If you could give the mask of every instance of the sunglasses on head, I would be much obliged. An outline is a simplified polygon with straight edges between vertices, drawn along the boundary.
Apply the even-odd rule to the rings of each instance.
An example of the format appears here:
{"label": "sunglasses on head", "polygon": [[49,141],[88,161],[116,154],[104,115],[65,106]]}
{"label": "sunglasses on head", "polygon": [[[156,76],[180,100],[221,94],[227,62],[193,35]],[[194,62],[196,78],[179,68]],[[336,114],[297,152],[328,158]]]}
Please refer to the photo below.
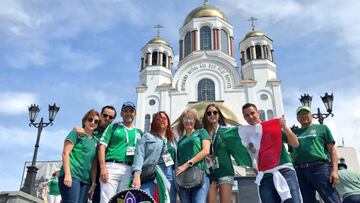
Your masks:
{"label": "sunglasses on head", "polygon": [[206,114],[208,116],[214,115],[214,116],[218,115],[218,111],[207,111]]}
{"label": "sunglasses on head", "polygon": [[98,124],[99,123],[99,119],[89,118],[86,120],[91,123]]}
{"label": "sunglasses on head", "polygon": [[110,116],[110,115],[103,113],[105,114],[102,114],[103,117],[109,119],[110,120],[114,119],[114,116]]}

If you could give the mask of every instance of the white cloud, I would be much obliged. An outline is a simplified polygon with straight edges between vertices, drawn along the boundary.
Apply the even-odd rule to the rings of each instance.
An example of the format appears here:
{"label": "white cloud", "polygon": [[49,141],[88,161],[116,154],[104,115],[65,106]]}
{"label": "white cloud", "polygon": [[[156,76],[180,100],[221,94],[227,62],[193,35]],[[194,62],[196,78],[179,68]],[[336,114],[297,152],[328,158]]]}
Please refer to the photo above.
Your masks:
{"label": "white cloud", "polygon": [[36,95],[32,93],[20,92],[12,92],[9,91],[5,92],[0,92],[0,114],[21,114],[26,113],[29,111],[27,109],[30,104],[36,103],[38,99]]}

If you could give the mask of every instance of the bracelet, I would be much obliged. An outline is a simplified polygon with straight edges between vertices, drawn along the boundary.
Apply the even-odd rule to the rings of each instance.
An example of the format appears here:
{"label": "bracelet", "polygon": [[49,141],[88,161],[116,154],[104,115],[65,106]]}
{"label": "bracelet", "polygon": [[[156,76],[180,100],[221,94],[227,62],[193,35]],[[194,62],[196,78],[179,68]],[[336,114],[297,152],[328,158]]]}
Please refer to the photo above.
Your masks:
{"label": "bracelet", "polygon": [[96,186],[97,184],[96,183],[92,183],[91,187],[92,186]]}

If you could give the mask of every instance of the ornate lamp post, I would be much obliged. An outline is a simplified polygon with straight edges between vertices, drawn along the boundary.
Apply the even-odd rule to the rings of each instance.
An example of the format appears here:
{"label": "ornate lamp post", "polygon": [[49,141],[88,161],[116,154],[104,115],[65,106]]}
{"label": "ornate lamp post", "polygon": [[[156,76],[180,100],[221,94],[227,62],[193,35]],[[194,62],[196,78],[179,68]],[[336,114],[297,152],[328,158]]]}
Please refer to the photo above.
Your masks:
{"label": "ornate lamp post", "polygon": [[[324,119],[330,116],[330,114],[333,118],[334,114],[332,112],[332,105],[334,97],[332,93],[331,94],[331,95],[326,92],[324,96],[322,97],[320,96],[325,106],[327,113],[324,113],[320,112],[320,108],[317,108],[317,113],[312,114],[313,118],[318,119],[319,123],[322,124],[323,124]],[[299,99],[303,106],[307,106],[311,108],[312,96],[311,96],[308,94],[303,94],[305,95],[301,95],[301,96]]]}
{"label": "ornate lamp post", "polygon": [[53,104],[55,105],[49,105],[49,122],[44,122],[42,117],[38,123],[35,123],[35,120],[40,110],[39,106],[34,104],[33,104],[28,108],[29,112],[29,121],[30,119],[29,127],[33,126],[37,128],[38,130],[36,142],[31,166],[27,166],[27,173],[23,187],[20,190],[31,195],[36,196],[35,187],[34,188],[35,182],[35,180],[38,168],[36,166],[36,161],[39,144],[41,133],[43,129],[44,128],[50,125],[51,126],[52,125],[58,111],[59,111],[60,107],[57,107],[55,103]]}

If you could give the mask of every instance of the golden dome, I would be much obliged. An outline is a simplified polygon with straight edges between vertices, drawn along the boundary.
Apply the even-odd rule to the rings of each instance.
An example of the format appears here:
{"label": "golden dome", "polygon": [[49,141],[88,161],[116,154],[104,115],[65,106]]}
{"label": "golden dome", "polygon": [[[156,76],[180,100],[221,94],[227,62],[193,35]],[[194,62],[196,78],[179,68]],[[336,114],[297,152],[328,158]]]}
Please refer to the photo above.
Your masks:
{"label": "golden dome", "polygon": [[184,25],[186,24],[194,18],[209,17],[217,17],[227,22],[227,18],[224,13],[220,10],[214,7],[206,5],[203,5],[196,8],[189,13],[185,19],[184,24]]}
{"label": "golden dome", "polygon": [[168,46],[170,45],[164,40],[159,37],[156,37],[152,39],[146,44],[162,44]]}
{"label": "golden dome", "polygon": [[[197,116],[201,122],[204,114],[204,112],[208,104],[212,103],[216,103],[219,107],[225,118],[228,119],[229,123],[230,124],[234,125],[238,125],[239,123],[239,122],[235,114],[228,108],[220,103],[216,102],[199,102],[192,104],[188,105],[188,108],[192,108],[196,110],[197,112]],[[173,127],[177,126],[178,122],[178,118],[177,120],[173,122],[172,127]],[[180,118],[180,115],[179,116]]]}
{"label": "golden dome", "polygon": [[251,37],[258,37],[265,36],[265,33],[258,31],[252,30],[254,31],[252,31],[247,34],[246,35],[243,41]]}

